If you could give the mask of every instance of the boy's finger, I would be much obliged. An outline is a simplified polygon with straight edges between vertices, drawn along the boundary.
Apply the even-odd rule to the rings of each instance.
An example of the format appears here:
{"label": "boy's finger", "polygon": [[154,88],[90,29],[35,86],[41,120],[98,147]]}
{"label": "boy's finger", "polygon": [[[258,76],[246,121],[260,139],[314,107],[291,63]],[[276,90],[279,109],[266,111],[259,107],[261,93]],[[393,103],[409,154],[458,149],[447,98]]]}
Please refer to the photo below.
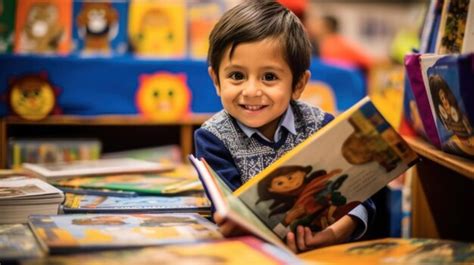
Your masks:
{"label": "boy's finger", "polygon": [[289,232],[287,235],[286,239],[286,243],[290,250],[295,253],[298,253],[298,250],[296,244],[295,238],[295,234],[293,232]]}
{"label": "boy's finger", "polygon": [[304,227],[304,236],[306,244],[312,248],[313,248],[317,247],[318,243],[316,239],[318,238],[316,237],[314,237],[312,232],[309,227]]}
{"label": "boy's finger", "polygon": [[305,241],[304,229],[303,227],[299,225],[296,230],[297,230],[296,240],[298,248],[301,251],[306,251],[307,249]]}
{"label": "boy's finger", "polygon": [[214,222],[218,225],[221,225],[224,221],[225,220],[221,215],[216,212],[213,214],[213,218]]}
{"label": "boy's finger", "polygon": [[222,221],[219,225],[219,231],[225,236],[230,236],[235,229],[235,224],[231,222],[226,221]]}

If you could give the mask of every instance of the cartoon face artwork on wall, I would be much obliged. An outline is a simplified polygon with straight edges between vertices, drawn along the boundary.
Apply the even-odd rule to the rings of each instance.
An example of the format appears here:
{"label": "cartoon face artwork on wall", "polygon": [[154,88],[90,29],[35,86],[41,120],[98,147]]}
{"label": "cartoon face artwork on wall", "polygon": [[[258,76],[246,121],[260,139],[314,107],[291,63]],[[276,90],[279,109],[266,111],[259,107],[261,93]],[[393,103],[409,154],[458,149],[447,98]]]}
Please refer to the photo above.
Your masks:
{"label": "cartoon face artwork on wall", "polygon": [[19,46],[19,52],[49,53],[56,51],[63,34],[63,27],[59,21],[59,11],[57,6],[51,3],[45,3],[35,3],[27,10],[26,22],[20,33]]}
{"label": "cartoon face artwork on wall", "polygon": [[166,72],[159,72],[157,73],[148,75],[146,74],[141,75],[139,79],[139,86],[136,95],[136,104],[139,111],[145,117],[156,120],[165,121],[174,121],[179,119],[189,113],[190,99],[190,90],[187,85],[186,80],[186,76],[183,74],[174,74]]}
{"label": "cartoon face artwork on wall", "polygon": [[110,53],[110,41],[116,37],[118,32],[118,21],[119,15],[112,5],[112,3],[100,2],[84,2],[80,11],[77,17],[77,23],[80,37],[84,39],[84,53],[93,53],[97,52],[102,53]]}
{"label": "cartoon face artwork on wall", "polygon": [[53,113],[60,113],[59,109],[57,106],[57,95],[59,94],[58,89],[53,87],[46,74],[42,74],[21,76],[11,81],[8,93],[8,102],[12,113],[28,120],[40,120]]}

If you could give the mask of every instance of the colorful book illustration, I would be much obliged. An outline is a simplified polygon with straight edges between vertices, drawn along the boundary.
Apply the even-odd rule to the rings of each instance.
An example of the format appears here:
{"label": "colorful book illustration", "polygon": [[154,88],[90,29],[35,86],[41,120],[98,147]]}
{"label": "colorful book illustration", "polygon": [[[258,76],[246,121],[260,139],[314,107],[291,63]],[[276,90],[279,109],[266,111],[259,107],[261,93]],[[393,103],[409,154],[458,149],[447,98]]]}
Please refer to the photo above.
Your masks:
{"label": "colorful book illustration", "polygon": [[342,244],[309,251],[298,255],[303,261],[312,262],[317,261],[317,264],[351,264],[355,265],[362,264],[422,264],[426,265],[435,264],[471,264],[474,260],[474,244],[470,243],[437,239],[424,239],[412,238],[408,239],[396,238],[385,238],[380,239]]}
{"label": "colorful book illustration", "polygon": [[188,35],[188,43],[190,57],[196,59],[205,59],[207,55],[209,45],[208,41],[210,33],[212,29],[224,12],[224,3],[219,0],[191,0],[187,2],[187,15],[189,32]]}
{"label": "colorful book illustration", "polygon": [[215,225],[197,214],[187,213],[175,213],[171,214],[77,214],[52,216],[38,215],[30,216],[29,221],[30,226],[44,248],[48,248],[51,254],[90,250],[99,250],[117,248],[145,246],[195,242],[202,240],[217,239],[222,237]]}
{"label": "colorful book illustration", "polygon": [[[287,153],[243,185],[232,194],[228,188],[205,162],[190,156],[190,160],[195,166],[206,190],[218,213],[234,221],[264,239],[276,244],[281,245],[288,232],[300,224],[311,228],[316,231],[326,228],[401,174],[418,161],[417,155],[389,124],[377,110],[367,96],[306,140]],[[280,187],[284,182],[289,182],[288,186]]]}
{"label": "colorful book illustration", "polygon": [[432,114],[426,89],[423,80],[420,62],[420,54],[409,54],[405,56],[405,63],[406,73],[409,83],[409,87],[407,87],[413,95],[413,99],[409,103],[409,109],[412,114],[412,121],[414,129],[421,135],[426,136],[431,143],[440,149],[441,146],[434,118]]}
{"label": "colorful book illustration", "polygon": [[0,53],[11,53],[13,49],[14,36],[15,14],[16,5],[17,1],[15,0],[0,0]]}
{"label": "colorful book illustration", "polygon": [[0,217],[0,223],[25,223],[30,214],[57,214],[59,209],[59,205],[64,201],[64,196],[62,191],[41,180],[37,179],[21,177],[0,178]]}
{"label": "colorful book illustration", "polygon": [[155,174],[122,174],[120,175],[97,176],[91,177],[82,177],[53,181],[52,183],[57,186],[74,187],[89,189],[103,189],[127,191],[132,191],[143,194],[153,194],[157,195],[162,194],[174,194],[192,191],[202,190],[202,186],[198,178],[193,179],[182,177],[168,177]]}
{"label": "colorful book illustration", "polygon": [[96,139],[30,139],[10,138],[8,141],[8,168],[19,168],[22,163],[52,163],[62,161],[87,160],[94,160],[100,158],[101,148],[101,142]]}
{"label": "colorful book illustration", "polygon": [[436,126],[440,140],[442,149],[447,152],[471,158],[474,158],[474,133],[473,129],[474,121],[474,108],[471,103],[474,102],[474,92],[472,88],[474,87],[474,54],[469,54],[465,55],[440,55],[436,56],[422,55],[422,71],[424,76],[425,86],[429,98],[432,114],[436,122]]}
{"label": "colorful book illustration", "polygon": [[47,179],[53,179],[89,175],[112,174],[121,174],[143,172],[159,172],[173,170],[173,165],[166,165],[158,163],[128,158],[118,158],[116,159],[107,159],[75,161],[37,164],[27,163],[23,163],[22,167]]}
{"label": "colorful book illustration", "polygon": [[103,196],[87,195],[81,195],[69,193],[66,194],[66,199],[63,206],[63,211],[66,213],[77,213],[81,212],[96,213],[116,212],[114,213],[141,212],[193,212],[206,214],[210,214],[210,202],[202,191],[201,193],[178,196],[148,196],[126,197]]}
{"label": "colorful book illustration", "polygon": [[127,41],[128,1],[124,0],[103,0],[99,1],[79,0],[74,1],[73,10],[74,17],[73,24],[73,50],[78,53],[85,55],[119,55],[127,52],[128,46]]}
{"label": "colorful book illustration", "polygon": [[129,12],[128,31],[132,50],[136,55],[169,58],[183,58],[186,54],[186,6],[184,0],[151,0],[147,1],[137,0],[131,0],[129,6]]}
{"label": "colorful book illustration", "polygon": [[4,224],[0,226],[0,262],[4,262],[17,260],[24,259],[37,258],[41,257],[45,254],[40,247],[39,243],[36,240],[28,226],[23,224]]}
{"label": "colorful book illustration", "polygon": [[17,53],[56,54],[66,54],[70,52],[72,20],[72,0],[22,0],[17,3],[15,30],[15,36],[14,51]]}
{"label": "colorful book illustration", "polygon": [[105,264],[111,265],[134,264],[186,265],[184,264],[215,265],[250,264],[281,265],[301,265],[304,263],[294,255],[254,238],[248,237],[241,237],[232,239],[208,241],[191,244],[186,244],[158,247],[151,247],[129,250],[107,251],[92,253],[60,256],[58,255],[48,257],[44,259],[39,259],[28,261],[22,264],[30,265],[49,264],[70,264],[71,260],[78,260],[82,265]]}
{"label": "colorful book illustration", "polygon": [[464,38],[465,31],[467,24],[469,5],[470,0],[444,0],[443,8],[438,36],[436,54],[446,54],[459,53],[463,50]]}

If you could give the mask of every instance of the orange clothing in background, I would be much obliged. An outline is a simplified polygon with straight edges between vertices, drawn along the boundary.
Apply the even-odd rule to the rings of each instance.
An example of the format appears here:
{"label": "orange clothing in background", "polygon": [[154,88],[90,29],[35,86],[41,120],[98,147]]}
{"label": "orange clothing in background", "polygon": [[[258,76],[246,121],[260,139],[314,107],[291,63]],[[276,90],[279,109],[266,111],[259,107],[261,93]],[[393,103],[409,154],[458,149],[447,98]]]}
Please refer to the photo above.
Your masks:
{"label": "orange clothing in background", "polygon": [[320,41],[319,45],[320,53],[320,57],[324,60],[340,62],[349,64],[358,67],[366,72],[373,64],[373,59],[367,54],[362,50],[362,48],[351,42],[342,36],[337,34],[332,34],[334,35],[329,35]]}

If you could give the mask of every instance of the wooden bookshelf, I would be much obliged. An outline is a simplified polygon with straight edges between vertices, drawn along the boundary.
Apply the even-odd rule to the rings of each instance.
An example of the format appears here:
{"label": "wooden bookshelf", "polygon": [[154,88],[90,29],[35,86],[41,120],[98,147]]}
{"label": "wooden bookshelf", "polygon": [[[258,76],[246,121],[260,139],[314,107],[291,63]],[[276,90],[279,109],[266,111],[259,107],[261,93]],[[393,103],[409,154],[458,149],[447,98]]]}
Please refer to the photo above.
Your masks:
{"label": "wooden bookshelf", "polygon": [[[0,119],[0,168],[5,168],[7,163],[8,137],[48,137],[52,138],[61,137],[65,138],[70,137],[69,133],[62,135],[57,134],[62,132],[56,129],[62,128],[68,132],[72,131],[77,132],[77,137],[82,137],[84,133],[80,132],[86,128],[95,128],[95,132],[105,131],[105,128],[109,129],[102,136],[101,138],[116,137],[115,133],[120,134],[120,129],[124,129],[133,137],[133,131],[154,131],[161,128],[162,133],[156,137],[160,138],[162,143],[166,143],[168,138],[178,138],[183,156],[186,156],[193,151],[193,131],[212,115],[210,114],[194,114],[177,121],[163,121],[146,119],[146,118],[134,115],[108,115],[86,116],[71,116],[65,115],[49,117],[40,121],[30,121],[11,116]],[[87,130],[87,137],[94,137],[94,131]],[[147,139],[135,139],[143,141]]]}
{"label": "wooden bookshelf", "polygon": [[421,160],[416,166],[412,186],[412,237],[449,239],[465,241],[470,241],[474,240],[474,216],[471,205],[474,200],[474,161],[461,157],[443,152],[419,137],[404,137],[409,144],[420,156]]}
{"label": "wooden bookshelf", "polygon": [[429,159],[466,177],[474,180],[474,160],[469,160],[469,159],[447,153],[438,149],[429,143],[422,139],[418,137],[405,137],[405,139],[412,148],[420,155]]}

